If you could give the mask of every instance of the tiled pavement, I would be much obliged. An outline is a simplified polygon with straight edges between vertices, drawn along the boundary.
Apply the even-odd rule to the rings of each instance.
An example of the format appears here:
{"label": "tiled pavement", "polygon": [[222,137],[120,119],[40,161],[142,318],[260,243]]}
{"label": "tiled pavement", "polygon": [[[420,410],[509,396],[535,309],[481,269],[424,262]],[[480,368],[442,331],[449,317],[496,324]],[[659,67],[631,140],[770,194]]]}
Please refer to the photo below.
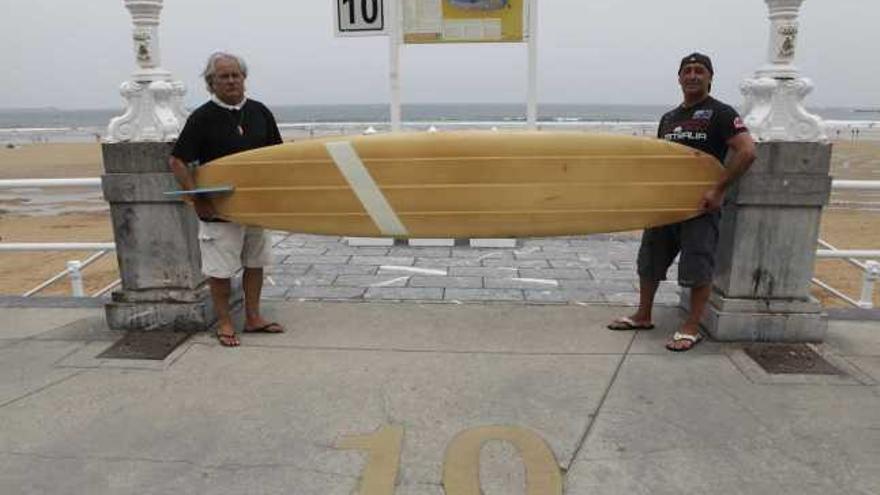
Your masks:
{"label": "tiled pavement", "polygon": [[[267,279],[262,297],[272,300],[403,300],[431,302],[521,302],[531,304],[558,304],[603,303],[634,304],[638,301],[638,284],[634,260],[638,249],[638,234],[607,234],[587,236],[519,239],[515,248],[475,248],[459,244],[453,247],[413,247],[404,242],[387,247],[351,246],[345,238],[296,234],[274,233],[274,264],[266,269]],[[672,280],[662,283],[656,299],[657,304],[677,304],[680,292],[674,281],[675,265],[670,270]]]}

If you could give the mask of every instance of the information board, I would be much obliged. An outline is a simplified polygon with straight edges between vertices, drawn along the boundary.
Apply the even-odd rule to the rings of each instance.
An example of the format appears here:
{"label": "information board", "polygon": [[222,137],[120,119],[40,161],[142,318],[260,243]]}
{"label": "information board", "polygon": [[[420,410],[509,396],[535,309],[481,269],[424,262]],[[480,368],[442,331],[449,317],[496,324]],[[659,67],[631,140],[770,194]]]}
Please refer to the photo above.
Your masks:
{"label": "information board", "polygon": [[403,19],[404,43],[413,44],[440,43],[508,42],[524,42],[527,37],[526,0],[406,0],[403,4]]}

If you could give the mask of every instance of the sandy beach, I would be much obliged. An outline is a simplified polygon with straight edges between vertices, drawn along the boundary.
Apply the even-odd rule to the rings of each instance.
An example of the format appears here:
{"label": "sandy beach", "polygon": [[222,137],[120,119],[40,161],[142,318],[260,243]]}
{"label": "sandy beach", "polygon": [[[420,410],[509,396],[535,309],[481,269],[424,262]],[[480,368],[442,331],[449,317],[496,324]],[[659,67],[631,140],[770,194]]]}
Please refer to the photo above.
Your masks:
{"label": "sandy beach", "polygon": [[[41,208],[30,208],[32,201],[24,201],[11,191],[0,191],[0,236],[4,242],[113,242],[113,236],[108,209],[88,212],[100,203],[100,191],[86,191],[72,196],[59,190],[43,191],[45,195],[58,194],[59,201],[41,201]],[[43,143],[10,148],[0,148],[0,179],[99,177],[103,172],[100,144],[94,143]],[[848,206],[831,206],[824,211],[820,237],[840,249],[880,249],[880,195],[854,192],[833,194],[833,202]],[[76,259],[83,260],[92,254],[87,252],[25,252],[21,253],[0,253],[0,295],[20,295],[65,268],[66,261]],[[853,141],[835,141],[832,162],[833,176],[840,179],[880,180],[880,141],[867,140]],[[816,265],[816,276],[857,300],[861,289],[861,272],[844,260],[819,260]],[[108,254],[84,270],[84,280],[87,291],[90,295],[118,279],[115,253]],[[829,307],[847,307],[846,303],[814,286],[813,294]],[[70,290],[69,281],[64,278],[38,295],[68,295]],[[880,291],[875,290],[874,307],[880,307]],[[875,203],[873,212],[863,209],[870,203]]]}

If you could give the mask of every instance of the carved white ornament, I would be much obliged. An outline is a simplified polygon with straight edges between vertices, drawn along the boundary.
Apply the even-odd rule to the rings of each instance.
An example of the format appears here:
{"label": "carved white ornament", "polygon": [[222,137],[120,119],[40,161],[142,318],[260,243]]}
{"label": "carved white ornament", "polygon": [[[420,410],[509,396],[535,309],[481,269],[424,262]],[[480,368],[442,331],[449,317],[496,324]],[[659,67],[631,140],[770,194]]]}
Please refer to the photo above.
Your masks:
{"label": "carved white ornament", "polygon": [[756,71],[755,78],[746,79],[739,87],[745,98],[744,121],[756,139],[764,141],[823,141],[827,139],[822,121],[819,117],[808,112],[803,105],[803,99],[813,90],[813,83],[807,78],[801,77],[799,71],[793,64],[799,27],[797,21],[798,11],[804,0],[765,0],[769,8],[771,25],[767,63]]}
{"label": "carved white ornament", "polygon": [[778,35],[777,42],[776,59],[782,61],[789,61],[793,60],[795,55],[796,37],[798,32],[798,28],[797,24],[791,24],[787,25],[780,25],[777,30]]}
{"label": "carved white ornament", "polygon": [[813,84],[808,78],[786,79],[763,78],[747,79],[741,84],[741,90],[745,97],[744,122],[757,140],[764,141],[823,141],[827,139],[821,119],[807,111],[803,106],[802,102],[805,96],[813,90]]}
{"label": "carved white ornament", "polygon": [[106,142],[154,141],[171,141],[177,137],[188,115],[183,106],[183,98],[186,91],[183,82],[173,80],[170,73],[160,67],[160,57],[158,37],[159,14],[162,8],[162,0],[125,0],[125,6],[132,15],[134,26],[133,32],[134,54],[137,69],[133,72],[131,80],[125,82],[121,85],[120,92],[126,102],[126,110],[123,115],[112,119],[107,128]]}
{"label": "carved white ornament", "polygon": [[149,67],[153,62],[153,57],[152,40],[153,42],[152,29],[140,28],[134,29],[133,37],[135,48],[135,54],[138,64],[143,68]]}

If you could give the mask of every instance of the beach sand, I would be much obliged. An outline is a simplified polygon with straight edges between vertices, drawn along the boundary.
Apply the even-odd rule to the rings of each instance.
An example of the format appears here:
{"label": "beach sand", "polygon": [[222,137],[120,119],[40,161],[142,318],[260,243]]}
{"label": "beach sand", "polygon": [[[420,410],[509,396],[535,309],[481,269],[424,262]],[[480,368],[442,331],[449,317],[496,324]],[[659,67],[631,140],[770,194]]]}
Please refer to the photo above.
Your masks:
{"label": "beach sand", "polygon": [[[49,143],[22,146],[12,149],[0,147],[0,179],[97,177],[103,174],[100,144],[94,143],[82,143],[68,144]],[[67,213],[37,216],[7,213],[8,206],[0,201],[0,236],[3,242],[113,242],[113,233],[108,210],[103,212],[79,213]],[[0,295],[20,295],[65,269],[67,260],[84,260],[95,253],[68,251],[64,252],[0,252]],[[92,294],[119,278],[115,252],[110,252],[83,270],[86,293]],[[70,281],[65,277],[36,295],[70,295]]]}
{"label": "beach sand", "polygon": [[[100,144],[94,143],[57,144],[48,143],[22,146],[14,149],[0,148],[0,179],[98,177],[103,173]],[[34,216],[8,212],[10,204],[0,201],[0,236],[3,242],[113,242],[113,236],[109,212],[79,212]],[[0,252],[0,295],[19,295],[64,269],[68,260],[83,260],[93,253],[75,252],[28,252],[18,253]],[[880,211],[863,211],[833,207],[824,211],[820,237],[840,249],[880,249]],[[845,179],[880,180],[880,141],[841,141],[834,144],[832,167],[834,178]],[[843,260],[818,260],[816,266],[816,276],[854,299],[858,299],[862,284],[862,272]],[[115,253],[109,253],[83,271],[86,290],[91,295],[118,278]],[[855,204],[870,202],[880,204],[880,196],[864,193],[846,192],[834,194],[834,200]],[[848,307],[846,303],[814,286],[812,293],[827,307]],[[64,278],[38,295],[70,295],[70,283]],[[880,308],[880,287],[874,291],[874,306]]]}

